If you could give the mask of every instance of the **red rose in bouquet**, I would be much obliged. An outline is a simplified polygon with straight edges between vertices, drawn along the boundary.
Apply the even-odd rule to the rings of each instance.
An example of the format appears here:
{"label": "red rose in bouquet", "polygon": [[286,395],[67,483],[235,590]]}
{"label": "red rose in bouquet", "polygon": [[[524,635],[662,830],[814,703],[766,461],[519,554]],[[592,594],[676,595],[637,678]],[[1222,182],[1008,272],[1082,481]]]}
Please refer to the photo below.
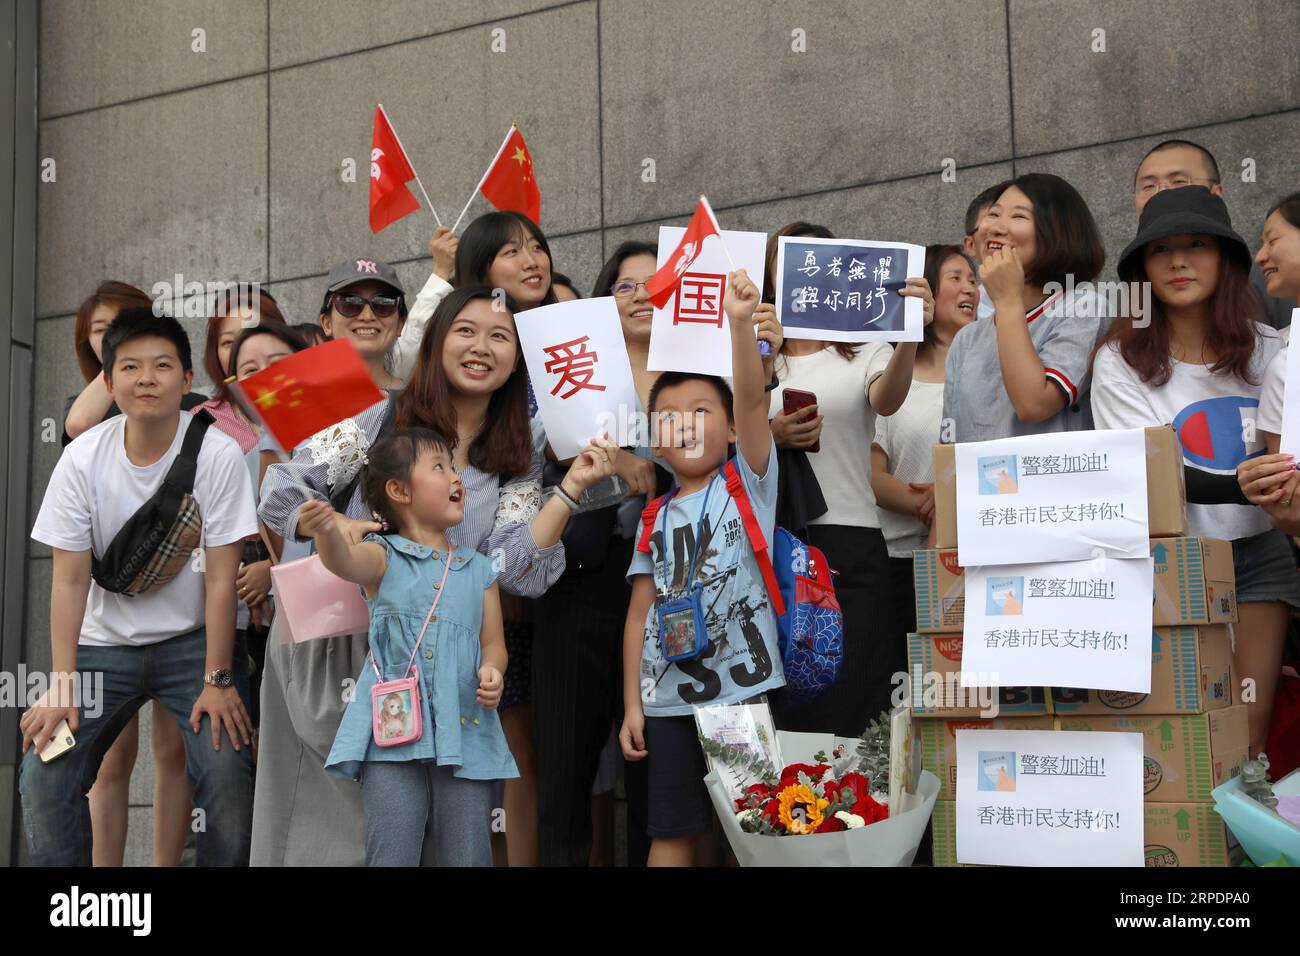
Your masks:
{"label": "red rose in bouquet", "polygon": [[771,797],[773,790],[768,785],[761,783],[756,783],[747,788],[742,796],[736,799],[736,810],[740,811],[760,806]]}
{"label": "red rose in bouquet", "polygon": [[888,818],[888,808],[871,797],[869,781],[864,775],[857,773],[848,773],[840,782],[840,788],[851,792],[853,796],[853,805],[850,812],[863,818],[865,824],[869,824]]}
{"label": "red rose in bouquet", "polygon": [[803,772],[810,777],[814,783],[818,782],[823,774],[829,769],[829,765],[825,764],[812,765],[804,764],[791,764],[783,769],[778,786],[774,789],[778,792],[789,786],[799,784],[798,775]]}

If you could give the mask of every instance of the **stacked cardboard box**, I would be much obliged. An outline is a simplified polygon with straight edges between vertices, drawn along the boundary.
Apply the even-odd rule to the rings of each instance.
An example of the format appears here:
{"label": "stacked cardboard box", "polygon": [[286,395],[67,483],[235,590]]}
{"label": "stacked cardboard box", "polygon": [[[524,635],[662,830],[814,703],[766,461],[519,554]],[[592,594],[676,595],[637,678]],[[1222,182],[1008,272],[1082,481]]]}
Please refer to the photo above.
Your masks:
{"label": "stacked cardboard box", "polygon": [[1149,522],[1154,575],[1151,694],[1065,688],[1001,688],[982,690],[960,688],[964,587],[963,569],[957,564],[956,483],[954,445],[935,446],[936,549],[916,552],[914,568],[918,627],[908,638],[912,709],[919,723],[924,764],[942,784],[933,817],[935,865],[956,866],[956,730],[965,729],[1121,731],[1143,733],[1146,861],[1148,866],[1228,866],[1228,832],[1214,811],[1210,791],[1229,776],[1249,750],[1245,706],[1232,706],[1232,650],[1227,625],[1237,619],[1231,543],[1186,535],[1181,445],[1170,427],[1146,429]]}

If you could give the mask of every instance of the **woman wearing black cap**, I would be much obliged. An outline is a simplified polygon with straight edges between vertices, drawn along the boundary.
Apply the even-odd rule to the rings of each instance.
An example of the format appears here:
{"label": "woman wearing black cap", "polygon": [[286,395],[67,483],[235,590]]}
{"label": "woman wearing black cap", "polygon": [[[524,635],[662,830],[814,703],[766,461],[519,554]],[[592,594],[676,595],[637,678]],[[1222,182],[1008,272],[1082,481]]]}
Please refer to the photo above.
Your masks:
{"label": "woman wearing black cap", "polygon": [[1255,682],[1256,695],[1248,710],[1252,756],[1264,746],[1279,670],[1289,606],[1300,607],[1300,582],[1290,547],[1265,514],[1242,497],[1234,472],[1239,463],[1264,451],[1264,439],[1251,426],[1258,410],[1263,370],[1282,345],[1279,333],[1262,323],[1259,306],[1249,287],[1250,253],[1244,241],[1234,232],[1223,200],[1200,185],[1160,192],[1145,205],[1137,236],[1124,251],[1117,268],[1122,281],[1150,283],[1150,314],[1115,321],[1098,351],[1093,368],[1092,408],[1097,428],[1133,428],[1172,422],[1183,446],[1191,533],[1232,541],[1240,622],[1234,660],[1239,677]]}

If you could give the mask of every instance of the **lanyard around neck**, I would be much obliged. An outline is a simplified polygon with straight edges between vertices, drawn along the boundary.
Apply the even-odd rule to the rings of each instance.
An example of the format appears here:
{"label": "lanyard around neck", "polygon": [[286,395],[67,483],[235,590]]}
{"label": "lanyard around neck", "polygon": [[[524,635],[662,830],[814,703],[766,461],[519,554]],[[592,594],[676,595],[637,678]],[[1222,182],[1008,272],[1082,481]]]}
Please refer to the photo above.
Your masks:
{"label": "lanyard around neck", "polygon": [[[685,586],[689,589],[694,580],[698,558],[703,547],[702,532],[703,522],[707,514],[707,508],[712,487],[719,476],[715,475],[706,488],[704,501],[697,524],[694,552],[691,557],[690,566]],[[665,557],[670,553],[667,520],[667,514],[672,501],[679,489],[674,489],[660,510],[663,516],[663,525],[661,531],[661,536]],[[665,581],[665,590],[669,589],[669,582]]]}

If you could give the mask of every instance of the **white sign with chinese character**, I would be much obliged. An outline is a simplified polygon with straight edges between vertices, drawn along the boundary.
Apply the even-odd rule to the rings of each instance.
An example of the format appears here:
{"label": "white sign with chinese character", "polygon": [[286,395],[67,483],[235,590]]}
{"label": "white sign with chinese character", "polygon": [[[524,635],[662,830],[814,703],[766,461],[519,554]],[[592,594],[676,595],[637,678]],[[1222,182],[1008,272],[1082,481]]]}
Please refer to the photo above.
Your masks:
{"label": "white sign with chinese character", "polygon": [[[727,274],[733,270],[726,256],[728,250],[737,268],[745,269],[762,295],[765,268],[766,234],[757,232],[737,232],[724,230],[721,235],[727,250],[716,235],[705,238],[702,252],[682,276],[680,286],[664,307],[653,312],[647,368],[654,371],[685,371],[731,377],[732,361],[730,330],[723,308]],[[661,226],[659,230],[658,266],[663,267],[685,234],[685,228]]]}
{"label": "white sign with chinese character", "polygon": [[1105,559],[974,568],[965,569],[964,626],[962,648],[962,686],[1048,686],[1151,693],[1153,569],[1150,555],[1139,559]]}
{"label": "white sign with chinese character", "polygon": [[1095,557],[1143,558],[1149,555],[1145,433],[1142,429],[1065,432],[958,444],[955,449],[959,565],[965,567],[1090,559]]}
{"label": "white sign with chinese character", "polygon": [[617,307],[612,296],[559,303],[518,313],[515,319],[522,349],[549,443],[558,460],[573,458],[612,421],[627,434],[634,434],[638,404]]}
{"label": "white sign with chinese character", "polygon": [[1014,866],[1142,866],[1144,862],[1143,734],[1122,732],[975,730],[956,730],[956,844],[959,863]]}
{"label": "white sign with chinese character", "polygon": [[925,248],[910,243],[806,237],[780,237],[775,268],[775,310],[786,338],[856,343],[872,341],[922,341],[924,333],[923,304],[921,298],[900,295],[908,278],[924,276]]}

